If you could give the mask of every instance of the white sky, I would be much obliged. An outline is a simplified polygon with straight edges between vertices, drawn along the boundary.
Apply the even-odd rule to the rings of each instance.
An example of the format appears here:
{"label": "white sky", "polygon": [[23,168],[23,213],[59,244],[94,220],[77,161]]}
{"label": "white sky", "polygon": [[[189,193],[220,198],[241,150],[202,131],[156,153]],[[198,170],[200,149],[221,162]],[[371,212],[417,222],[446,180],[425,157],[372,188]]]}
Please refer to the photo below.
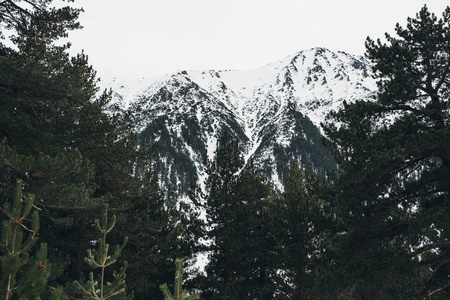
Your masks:
{"label": "white sky", "polygon": [[98,72],[99,77],[106,79],[116,77],[122,79],[158,76],[182,70],[223,69],[252,69],[281,59],[296,52],[314,47],[325,47],[358,55],[365,53],[364,42],[368,35],[373,39],[383,38],[385,31],[394,34],[395,23],[405,24],[407,17],[414,17],[424,4],[439,17],[449,3],[445,0],[264,0],[76,0],[74,6],[83,7],[85,11],[79,19],[84,29],[72,32],[69,37],[73,45],[72,51],[76,53],[84,49],[89,56],[90,62]]}

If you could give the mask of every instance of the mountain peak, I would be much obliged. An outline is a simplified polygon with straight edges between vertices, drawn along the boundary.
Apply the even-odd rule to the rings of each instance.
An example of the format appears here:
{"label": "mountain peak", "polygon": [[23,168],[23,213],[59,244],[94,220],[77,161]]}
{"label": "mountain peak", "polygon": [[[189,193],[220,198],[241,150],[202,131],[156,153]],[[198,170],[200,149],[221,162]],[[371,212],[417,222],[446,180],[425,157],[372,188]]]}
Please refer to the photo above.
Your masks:
{"label": "mountain peak", "polygon": [[321,144],[319,126],[329,111],[338,109],[345,100],[349,102],[369,97],[376,89],[375,81],[370,75],[370,65],[364,57],[351,55],[344,52],[334,52],[324,48],[317,47],[295,53],[276,62],[251,70],[220,70],[182,71],[152,81],[148,81],[145,88],[132,92],[121,85],[115,91],[115,98],[129,103],[129,107],[133,112],[135,128],[140,143],[145,144],[158,141],[161,149],[161,157],[155,167],[160,176],[162,184],[168,191],[186,189],[187,182],[198,181],[203,182],[205,175],[203,162],[206,158],[213,159],[217,140],[223,128],[228,128],[236,138],[240,140],[242,152],[246,161],[252,159],[257,167],[264,171],[273,183],[280,187],[285,168],[291,159],[296,158],[311,172],[319,176],[325,176],[325,170],[333,166],[331,153]]}

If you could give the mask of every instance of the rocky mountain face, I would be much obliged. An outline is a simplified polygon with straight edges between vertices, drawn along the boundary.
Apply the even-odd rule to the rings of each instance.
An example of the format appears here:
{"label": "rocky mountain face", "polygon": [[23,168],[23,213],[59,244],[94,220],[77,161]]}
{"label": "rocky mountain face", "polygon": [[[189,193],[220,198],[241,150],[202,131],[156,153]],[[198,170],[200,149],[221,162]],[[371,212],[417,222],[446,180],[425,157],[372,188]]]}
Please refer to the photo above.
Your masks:
{"label": "rocky mountain face", "polygon": [[113,106],[117,109],[126,106],[132,111],[139,144],[144,145],[158,142],[160,155],[154,166],[170,202],[175,202],[179,196],[186,196],[195,182],[204,188],[206,159],[213,159],[217,140],[224,128],[228,128],[240,142],[242,154],[247,162],[252,160],[255,166],[262,171],[275,186],[281,187],[283,175],[290,161],[296,158],[311,173],[323,178],[327,170],[337,168],[330,151],[321,143],[320,125],[329,111],[338,109],[344,101],[351,102],[358,99],[365,99],[374,93],[376,86],[368,63],[365,59],[342,52],[333,52],[323,48],[313,48],[287,57],[277,62],[252,70],[242,71],[230,70],[184,71],[149,82],[134,83],[135,87],[124,85],[113,86],[114,96]]}

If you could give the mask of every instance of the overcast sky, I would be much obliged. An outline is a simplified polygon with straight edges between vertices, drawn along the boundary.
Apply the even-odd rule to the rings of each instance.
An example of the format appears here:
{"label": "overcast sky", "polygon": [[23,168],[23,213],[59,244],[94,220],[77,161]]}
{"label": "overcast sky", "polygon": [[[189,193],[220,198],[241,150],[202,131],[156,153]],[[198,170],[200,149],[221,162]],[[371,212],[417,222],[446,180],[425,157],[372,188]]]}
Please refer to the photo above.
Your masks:
{"label": "overcast sky", "polygon": [[223,69],[252,69],[281,59],[296,52],[314,47],[325,47],[359,55],[365,54],[364,42],[367,36],[374,39],[383,37],[385,32],[394,33],[395,23],[405,24],[408,16],[414,17],[424,4],[440,18],[445,8],[450,3],[446,0],[265,0],[76,0],[74,6],[83,7],[85,11],[79,19],[85,29],[72,32],[69,38],[73,44],[72,52],[79,52],[84,49],[99,76],[105,79],[122,78],[154,77],[182,70]]}

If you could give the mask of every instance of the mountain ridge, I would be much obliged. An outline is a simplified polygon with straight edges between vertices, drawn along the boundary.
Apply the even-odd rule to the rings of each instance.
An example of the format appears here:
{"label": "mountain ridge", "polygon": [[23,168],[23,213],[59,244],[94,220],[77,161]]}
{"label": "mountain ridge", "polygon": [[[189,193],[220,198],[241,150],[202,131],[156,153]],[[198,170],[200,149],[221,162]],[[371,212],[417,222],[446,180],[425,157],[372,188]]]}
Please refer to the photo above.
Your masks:
{"label": "mountain ridge", "polygon": [[199,181],[204,190],[205,171],[203,161],[213,158],[217,140],[223,128],[228,128],[240,142],[241,150],[246,162],[250,160],[261,170],[275,186],[281,188],[285,168],[291,159],[297,159],[312,173],[323,178],[328,170],[336,167],[331,154],[321,143],[320,126],[328,112],[339,108],[344,100],[349,102],[370,97],[376,89],[375,81],[371,76],[369,63],[364,57],[351,55],[344,52],[333,52],[324,48],[311,48],[253,70],[221,70],[183,71],[148,82],[147,86],[131,92],[127,87],[113,88],[113,109],[129,108],[133,115],[134,128],[138,135],[138,143],[142,145],[157,142],[160,146],[160,156],[154,164],[163,187],[167,190],[169,198],[188,194],[188,185]]}

